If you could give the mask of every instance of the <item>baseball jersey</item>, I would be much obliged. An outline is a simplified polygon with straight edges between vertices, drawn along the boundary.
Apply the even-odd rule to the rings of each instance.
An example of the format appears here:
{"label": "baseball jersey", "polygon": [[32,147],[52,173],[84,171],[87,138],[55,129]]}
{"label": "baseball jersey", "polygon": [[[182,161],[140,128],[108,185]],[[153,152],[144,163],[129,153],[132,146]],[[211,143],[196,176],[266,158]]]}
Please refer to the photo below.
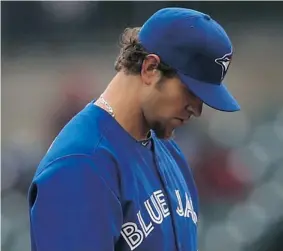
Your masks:
{"label": "baseball jersey", "polygon": [[68,123],[57,136],[37,168],[29,190],[30,228],[32,251],[126,251],[130,250],[143,251],[197,251],[198,196],[191,171],[180,150],[173,140],[159,140],[152,131],[152,149],[143,146],[125,131],[116,120],[105,111],[91,102]]}

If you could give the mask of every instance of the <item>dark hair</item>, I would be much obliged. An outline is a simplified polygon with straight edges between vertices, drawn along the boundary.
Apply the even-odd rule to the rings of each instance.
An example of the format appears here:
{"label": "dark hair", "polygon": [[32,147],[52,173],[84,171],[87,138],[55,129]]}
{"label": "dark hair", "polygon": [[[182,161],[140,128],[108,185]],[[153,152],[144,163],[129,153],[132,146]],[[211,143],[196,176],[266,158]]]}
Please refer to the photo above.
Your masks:
{"label": "dark hair", "polygon": [[[146,57],[149,53],[145,50],[141,44],[138,39],[138,34],[140,30],[140,27],[136,27],[134,28],[126,28],[122,34],[120,40],[120,52],[116,60],[115,65],[115,70],[119,72],[119,71],[123,71],[127,74],[136,75],[140,74],[143,62]],[[176,71],[167,65],[162,62],[160,62],[157,69],[161,71],[164,77],[171,78],[176,76]]]}

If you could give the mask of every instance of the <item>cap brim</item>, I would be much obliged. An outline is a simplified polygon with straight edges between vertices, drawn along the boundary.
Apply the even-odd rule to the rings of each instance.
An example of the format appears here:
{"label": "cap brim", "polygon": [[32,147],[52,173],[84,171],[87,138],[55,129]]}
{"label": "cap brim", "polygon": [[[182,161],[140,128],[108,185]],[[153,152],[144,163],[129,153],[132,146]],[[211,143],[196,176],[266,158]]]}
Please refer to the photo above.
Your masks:
{"label": "cap brim", "polygon": [[182,82],[198,97],[207,105],[215,109],[220,111],[231,112],[239,111],[240,110],[240,106],[236,100],[230,93],[227,89],[225,85],[222,83],[218,85],[214,84],[211,84],[199,81],[181,73],[178,73],[179,76]]}

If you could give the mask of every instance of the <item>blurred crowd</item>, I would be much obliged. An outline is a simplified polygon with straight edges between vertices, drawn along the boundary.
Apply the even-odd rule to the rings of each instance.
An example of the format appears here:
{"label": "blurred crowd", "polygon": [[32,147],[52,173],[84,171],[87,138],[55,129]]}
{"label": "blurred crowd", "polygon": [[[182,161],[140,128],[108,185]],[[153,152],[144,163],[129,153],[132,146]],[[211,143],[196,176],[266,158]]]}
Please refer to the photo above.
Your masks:
{"label": "blurred crowd", "polygon": [[207,2],[61,2],[40,1],[40,2],[1,2],[2,28],[2,111],[1,194],[2,198],[1,215],[1,251],[25,251],[30,250],[27,191],[37,165],[56,135],[68,121],[88,103],[101,93],[114,74],[113,64],[118,51],[117,42],[120,34],[127,26],[139,26],[151,14],[159,8],[167,6],[182,6],[206,12],[222,24],[230,36],[235,48],[234,58],[225,81],[242,106],[242,111],[235,113],[221,113],[205,107],[202,117],[194,120],[185,127],[177,130],[175,138],[184,152],[194,173],[200,197],[199,240],[199,251],[268,251],[283,251],[283,231],[282,227],[283,211],[283,87],[281,83],[282,59],[281,47],[283,43],[283,3],[252,3]]}

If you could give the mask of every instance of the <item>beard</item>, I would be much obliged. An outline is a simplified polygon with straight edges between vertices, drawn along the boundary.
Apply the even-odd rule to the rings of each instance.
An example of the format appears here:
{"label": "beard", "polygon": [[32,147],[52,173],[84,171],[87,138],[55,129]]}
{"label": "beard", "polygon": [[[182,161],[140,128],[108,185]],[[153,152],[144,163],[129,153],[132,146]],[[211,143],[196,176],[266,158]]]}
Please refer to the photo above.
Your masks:
{"label": "beard", "polygon": [[152,124],[151,128],[154,132],[157,137],[157,138],[162,139],[171,139],[174,135],[174,129],[170,130],[162,123],[157,121]]}

